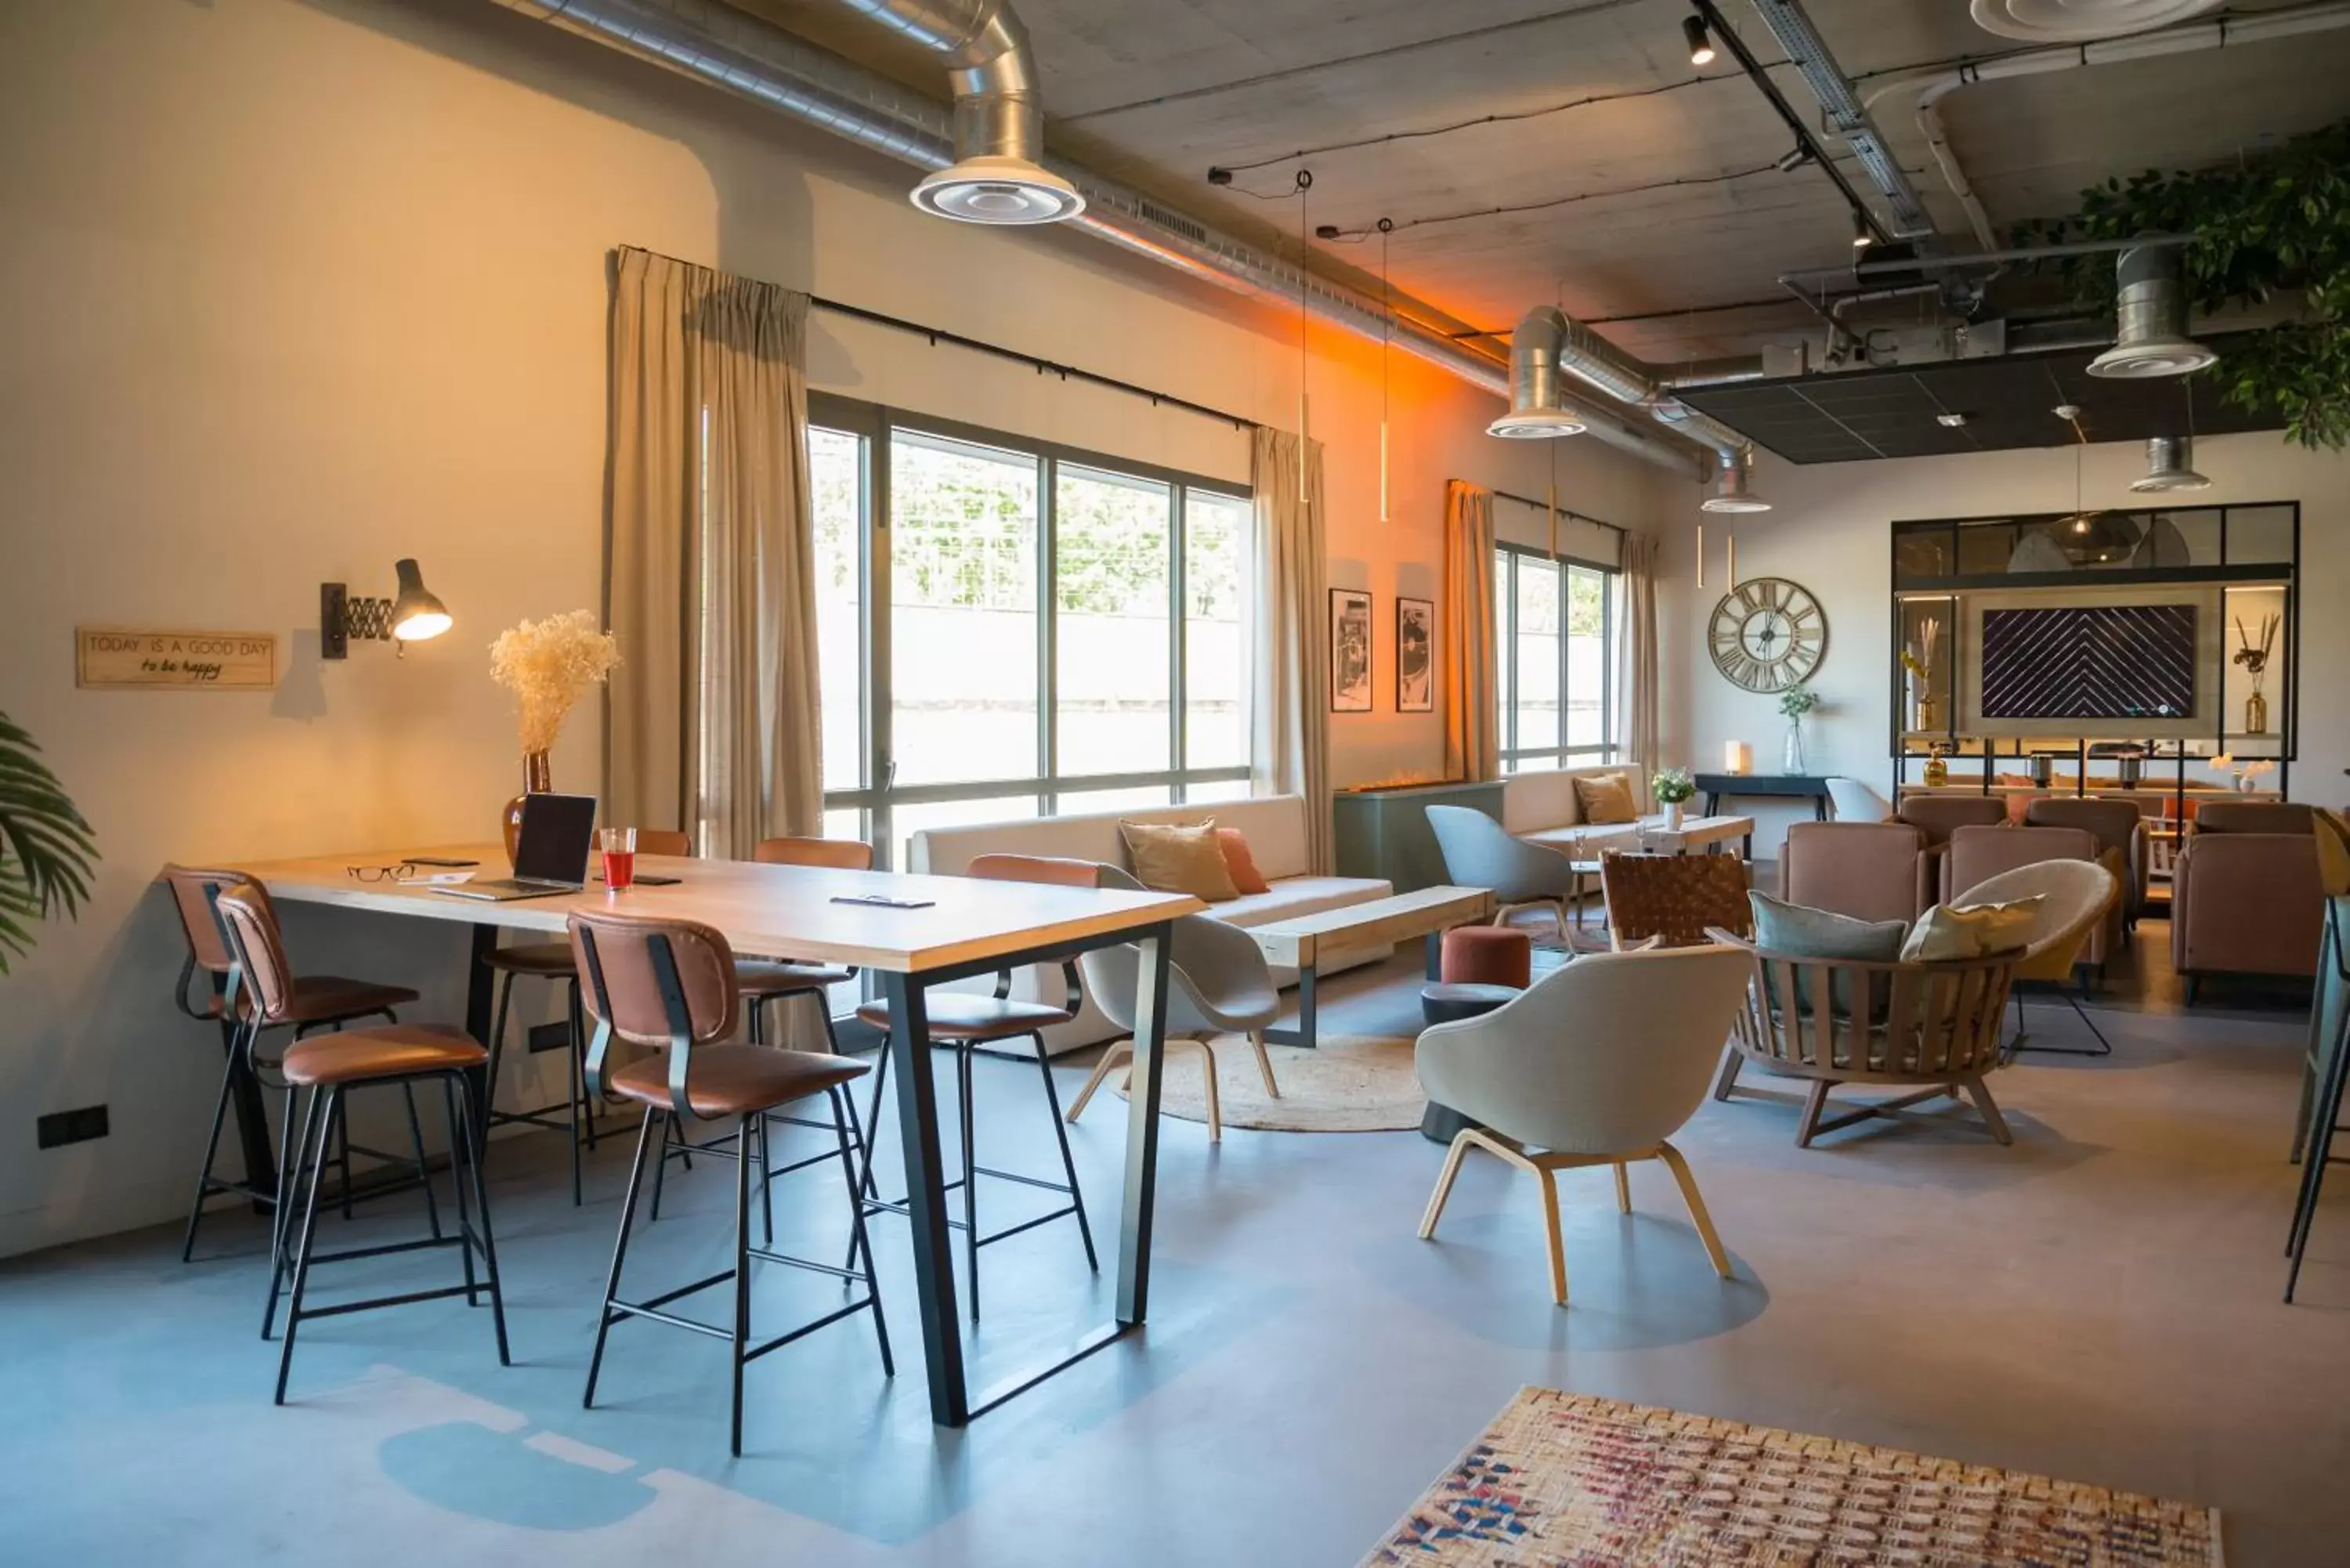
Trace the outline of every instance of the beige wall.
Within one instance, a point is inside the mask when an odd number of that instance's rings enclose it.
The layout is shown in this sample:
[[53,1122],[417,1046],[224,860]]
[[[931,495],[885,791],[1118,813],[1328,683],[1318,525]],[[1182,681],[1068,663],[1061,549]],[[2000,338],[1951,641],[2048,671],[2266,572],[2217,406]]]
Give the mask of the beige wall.
[[[1014,346],[1270,422],[1293,423],[1299,367],[1294,319],[1175,279],[1076,234],[992,234],[920,218],[904,201],[907,172],[474,0],[13,0],[0,13],[0,706],[32,730],[92,821],[105,856],[94,900],[0,988],[0,1253],[180,1214],[220,1063],[213,1041],[165,1006],[181,942],[150,878],[164,860],[216,861],[485,836],[517,781],[511,721],[485,670],[484,644],[515,619],[597,603],[604,411],[605,253],[632,243]],[[1396,355],[1395,522],[1377,523],[1378,351],[1318,333],[1310,374],[1315,432],[1330,441],[1331,582],[1374,590],[1384,626],[1396,593],[1438,598],[1442,482],[1455,474],[1540,494],[1549,458],[1482,436],[1492,403]],[[875,328],[819,317],[811,369],[819,387],[1140,459],[1244,478],[1246,437],[1226,426]],[[110,622],[277,631],[292,654],[278,691],[258,695],[77,691],[70,630]],[[457,1013],[460,931],[296,910],[289,935],[304,966],[399,980],[427,991],[416,1017]],[[316,585],[327,578],[384,593],[396,556],[414,555],[458,618],[455,633],[399,659],[373,645],[330,667],[316,657]],[[1333,721],[1334,783],[1440,766],[1439,720],[1392,713],[1392,646],[1381,639],[1375,714]],[[1654,489],[1641,466],[1586,441],[1559,454],[1562,503],[1638,524]],[[108,1140],[36,1154],[35,1114],[104,1101],[113,1112]],[[558,785],[592,786],[596,725],[583,715],[556,756]]]
[[[1890,521],[2064,510],[2074,504],[2074,452],[2058,448],[1942,458],[1796,466],[1766,457],[1756,472],[1757,488],[1775,503],[1773,513],[1741,521],[1737,532],[1740,573],[1790,576],[1818,596],[1830,620],[1830,650],[1813,685],[1827,706],[1811,723],[1812,771],[1853,775],[1889,793]],[[2350,717],[2323,673],[2350,661],[2350,621],[2330,610],[2350,576],[2350,456],[2306,452],[2269,432],[2199,440],[2195,466],[2214,481],[2211,490],[2179,498],[2186,504],[2299,501],[2302,510],[2301,734],[2290,782],[2293,797],[2334,805],[2350,797]],[[1710,589],[1694,587],[1696,491],[1666,479],[1657,489],[1667,544],[1661,603],[1666,753],[1708,771],[1719,767],[1725,740],[1750,741],[1757,772],[1777,772],[1783,726],[1773,698],[1741,691],[1716,673],[1704,650],[1705,620],[1722,589],[1724,518],[1705,517]],[[2108,442],[2082,449],[2081,495],[2089,506],[2143,506],[2126,485],[2146,472],[2142,444]],[[1757,853],[1772,853],[1791,814],[1764,807]]]

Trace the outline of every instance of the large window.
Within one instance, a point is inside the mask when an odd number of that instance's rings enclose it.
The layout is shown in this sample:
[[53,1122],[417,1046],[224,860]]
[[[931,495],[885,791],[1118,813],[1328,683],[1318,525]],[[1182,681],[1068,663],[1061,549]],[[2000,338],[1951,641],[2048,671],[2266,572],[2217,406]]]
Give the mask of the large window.
[[821,396],[812,400],[809,449],[815,504],[827,834],[870,838],[887,865],[906,866],[909,835],[920,829],[1024,817],[1234,798],[1248,792],[1252,508],[1245,492],[1229,484]]
[[1501,752],[1504,773],[1614,761],[1619,753],[1615,715],[1615,637],[1617,573],[1611,569],[1503,545],[1495,551],[1497,678]]

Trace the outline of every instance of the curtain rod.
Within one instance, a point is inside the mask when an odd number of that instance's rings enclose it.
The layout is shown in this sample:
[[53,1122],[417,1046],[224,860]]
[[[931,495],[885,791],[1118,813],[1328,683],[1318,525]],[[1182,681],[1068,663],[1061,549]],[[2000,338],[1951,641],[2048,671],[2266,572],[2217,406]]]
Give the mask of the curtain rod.
[[1621,525],[1564,507],[1554,507],[1547,503],[1494,488],[1489,493],[1496,497],[1547,513],[1555,510],[1562,516],[1608,529],[1620,535],[1626,535],[1630,531]]

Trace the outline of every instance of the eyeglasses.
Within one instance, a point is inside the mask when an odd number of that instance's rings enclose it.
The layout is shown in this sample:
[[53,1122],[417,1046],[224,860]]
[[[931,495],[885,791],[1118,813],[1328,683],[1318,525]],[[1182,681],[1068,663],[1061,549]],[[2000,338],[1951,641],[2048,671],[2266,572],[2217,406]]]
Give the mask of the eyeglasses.
[[411,878],[417,873],[417,867],[411,863],[403,862],[387,866],[347,866],[347,875],[361,883],[402,882]]

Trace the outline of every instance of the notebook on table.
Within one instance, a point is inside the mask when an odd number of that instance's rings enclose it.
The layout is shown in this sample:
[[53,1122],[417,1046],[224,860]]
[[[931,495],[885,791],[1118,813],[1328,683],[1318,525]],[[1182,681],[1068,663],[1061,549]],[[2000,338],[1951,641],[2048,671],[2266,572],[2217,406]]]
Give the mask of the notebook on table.
[[525,796],[512,877],[432,887],[430,890],[444,896],[484,901],[508,901],[582,891],[586,885],[597,805],[594,796],[533,793]]

